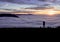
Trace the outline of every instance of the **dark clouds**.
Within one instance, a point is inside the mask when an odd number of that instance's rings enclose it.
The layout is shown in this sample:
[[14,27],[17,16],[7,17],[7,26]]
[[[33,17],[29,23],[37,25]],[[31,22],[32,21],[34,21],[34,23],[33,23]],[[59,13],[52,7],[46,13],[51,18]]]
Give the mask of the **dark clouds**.
[[37,0],[40,1],[48,1],[46,0]]
[[9,2],[13,3],[24,4],[43,4],[41,2],[51,1],[53,0],[0,0],[0,1]]
[[[12,3],[25,3],[25,2],[29,2],[30,3],[30,2],[33,2],[33,3],[37,1],[46,1],[46,0],[0,0],[0,1],[4,1],[4,2],[12,2]],[[29,2],[29,1],[31,1]]]
[[[16,0],[0,0],[1,1],[13,2],[16,1]],[[46,1],[46,0],[37,0],[37,1]],[[21,0],[17,0],[17,1],[21,1]],[[27,0],[27,1],[31,1],[31,0]],[[25,1],[25,0],[24,1]],[[32,0],[33,1],[33,0]]]
[[19,2],[18,3],[29,1],[33,2],[32,1],[36,2],[34,1],[44,1],[42,2],[50,1],[54,1],[52,2],[56,1],[60,1],[58,0],[0,0],[1,1],[12,2],[17,2],[15,3]]
[[1,1],[9,2],[13,2],[15,0],[0,0]]
[[39,10],[50,9],[46,7],[34,7],[32,8],[24,8],[26,9],[30,9]]

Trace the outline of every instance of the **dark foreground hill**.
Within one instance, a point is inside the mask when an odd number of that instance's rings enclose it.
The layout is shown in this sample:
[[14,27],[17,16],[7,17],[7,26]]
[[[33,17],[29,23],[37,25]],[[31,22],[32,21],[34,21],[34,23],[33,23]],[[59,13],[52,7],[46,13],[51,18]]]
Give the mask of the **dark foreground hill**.
[[1,31],[3,32],[7,31],[5,32],[11,32],[9,31],[14,32],[59,32],[60,30],[60,26],[55,28],[51,27],[43,28],[44,27],[36,28],[27,28],[25,27],[21,28],[23,27],[18,28],[14,27],[16,28],[11,27],[13,28],[0,28],[0,33]]
[[59,32],[60,30],[59,28],[0,28],[0,33],[1,31],[3,32],[7,31],[5,32],[11,32],[9,31],[14,32]]
[[19,17],[14,14],[0,14],[0,17]]

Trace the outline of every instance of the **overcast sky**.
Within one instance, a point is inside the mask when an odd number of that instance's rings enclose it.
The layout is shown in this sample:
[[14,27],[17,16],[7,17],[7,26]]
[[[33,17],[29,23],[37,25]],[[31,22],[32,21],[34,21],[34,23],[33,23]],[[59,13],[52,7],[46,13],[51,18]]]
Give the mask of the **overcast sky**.
[[[2,8],[2,10],[4,10],[11,9],[7,11],[13,11],[11,10],[15,11],[18,10],[16,11],[28,11],[24,9],[31,9],[31,11],[34,11],[39,9],[37,8],[41,9],[39,8],[45,8],[47,6],[51,7],[49,6],[55,6],[56,7],[60,6],[60,0],[0,0],[0,12]],[[15,10],[14,10],[12,9],[17,9]]]

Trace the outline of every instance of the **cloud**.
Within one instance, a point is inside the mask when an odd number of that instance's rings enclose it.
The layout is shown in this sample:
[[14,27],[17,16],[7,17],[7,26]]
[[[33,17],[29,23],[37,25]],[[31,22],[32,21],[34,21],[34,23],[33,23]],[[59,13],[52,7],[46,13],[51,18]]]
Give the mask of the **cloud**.
[[[28,5],[26,4],[31,5],[39,5],[37,6],[42,5],[51,5],[51,1],[50,3],[51,0],[0,0],[1,1],[9,2],[18,4],[22,5],[20,4],[25,4]],[[56,0],[57,3],[56,4],[58,3]],[[59,2],[59,3],[60,3],[60,2]]]
[[48,9],[51,8],[47,6],[49,5],[45,6],[41,6],[35,7],[26,8],[24,9],[29,9],[40,10]]
[[0,0],[1,1],[9,2],[21,4],[40,4],[41,3],[42,5],[42,2],[46,2],[46,0]]
[[10,3],[2,2],[0,0],[0,8],[3,7],[7,7],[9,4]]
[[48,1],[46,0],[37,0],[40,1]]
[[[13,9],[13,11],[16,11],[16,10],[14,10],[14,9],[19,9],[20,10],[20,8],[25,8],[25,9],[28,9],[28,11],[30,11],[33,10],[34,11],[34,10],[43,10],[43,9],[46,9],[48,5],[50,5],[50,4],[46,3],[47,0],[0,0],[0,1],[5,1],[5,2],[12,2],[12,3],[5,3],[3,2],[4,4],[0,4],[0,6],[2,5],[5,9],[10,10],[10,9]],[[15,3],[19,3],[19,4],[15,4]],[[8,6],[8,7],[4,7],[4,6]],[[23,3],[24,5],[22,5]],[[34,5],[32,5],[33,3]],[[6,8],[9,8],[9,9]],[[30,6],[28,7],[28,6]],[[44,2],[43,2],[44,1]],[[31,5],[30,4],[31,4]],[[9,5],[9,6],[8,5]],[[12,10],[11,11],[12,11]],[[21,11],[22,11],[22,10]]]
[[40,2],[40,3],[43,2],[47,2],[45,1],[52,2],[58,2],[56,3],[60,2],[60,0],[0,0],[1,1],[9,2],[22,4],[36,4]]
[[1,1],[9,2],[13,2],[15,0],[0,0]]

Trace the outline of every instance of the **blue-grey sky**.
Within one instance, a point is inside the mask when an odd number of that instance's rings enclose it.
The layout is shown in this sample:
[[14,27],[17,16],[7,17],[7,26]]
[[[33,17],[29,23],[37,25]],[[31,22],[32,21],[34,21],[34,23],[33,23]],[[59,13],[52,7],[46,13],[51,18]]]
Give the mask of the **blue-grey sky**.
[[3,10],[13,11],[11,10],[16,11],[30,11],[30,10],[24,10],[27,9],[31,9],[32,12],[33,11],[40,9],[45,8],[52,6],[50,7],[59,7],[60,9],[60,0],[0,0],[0,11]]
[[[0,6],[6,8],[20,8],[18,7],[22,8],[33,7],[41,7],[42,4],[42,6],[46,5],[48,6],[49,5],[54,5],[53,1],[51,0],[0,0]],[[57,3],[55,2],[54,0],[55,4]]]

